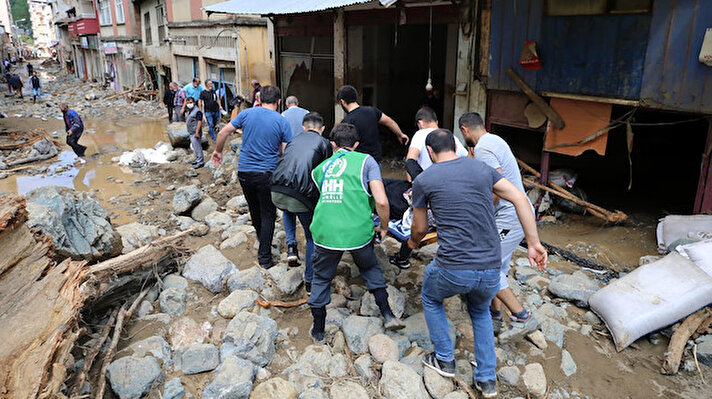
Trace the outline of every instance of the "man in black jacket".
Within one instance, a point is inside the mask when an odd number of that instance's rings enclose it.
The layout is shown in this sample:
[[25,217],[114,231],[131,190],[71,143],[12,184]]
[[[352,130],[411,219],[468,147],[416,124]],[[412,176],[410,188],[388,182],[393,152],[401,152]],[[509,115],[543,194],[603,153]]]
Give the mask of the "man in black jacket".
[[311,282],[313,274],[312,257],[314,246],[309,228],[313,216],[313,212],[319,197],[319,191],[311,177],[312,170],[321,163],[332,155],[332,148],[330,142],[321,135],[324,130],[324,120],[317,112],[310,112],[303,117],[303,128],[304,132],[294,137],[286,147],[283,156],[279,161],[271,180],[271,194],[272,200],[276,207],[283,210],[283,220],[288,250],[288,262],[290,266],[297,266],[299,261],[296,238],[296,218],[298,217],[304,230],[306,241],[306,263],[304,280],[307,293],[311,292]]
[[171,82],[166,90],[165,90],[163,98],[163,102],[167,109],[168,113],[168,117],[169,123],[173,121],[174,103],[174,99],[178,86],[176,82]]

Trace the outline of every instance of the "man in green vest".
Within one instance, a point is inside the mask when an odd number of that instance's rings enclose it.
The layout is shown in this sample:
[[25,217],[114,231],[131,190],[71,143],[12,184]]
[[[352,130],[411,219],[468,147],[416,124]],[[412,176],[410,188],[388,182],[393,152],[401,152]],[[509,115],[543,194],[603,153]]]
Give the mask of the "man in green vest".
[[326,305],[330,303],[332,281],[336,274],[338,264],[345,250],[350,252],[368,289],[373,295],[383,317],[385,329],[396,330],[403,328],[401,321],[395,317],[387,301],[386,283],[374,252],[374,232],[372,214],[375,205],[380,221],[379,236],[382,241],[386,236],[389,217],[389,205],[381,177],[380,168],[372,156],[354,151],[358,145],[359,135],[354,125],[343,123],[334,127],[331,133],[331,142],[335,153],[313,170],[312,177],[320,193],[310,228],[315,246],[312,287],[309,302],[314,320],[310,334],[316,343],[323,343],[326,317]]

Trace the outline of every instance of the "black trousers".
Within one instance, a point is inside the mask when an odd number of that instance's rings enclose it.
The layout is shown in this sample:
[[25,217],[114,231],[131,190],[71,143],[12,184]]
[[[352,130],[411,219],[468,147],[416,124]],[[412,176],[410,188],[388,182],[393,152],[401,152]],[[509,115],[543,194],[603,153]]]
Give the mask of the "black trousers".
[[259,239],[258,260],[259,264],[264,267],[270,267],[272,262],[271,247],[275,227],[276,215],[276,208],[271,199],[271,186],[270,181],[272,173],[266,172],[238,172],[238,178],[247,202],[253,226]]
[[172,122],[173,120],[174,107],[172,106],[168,106],[167,108],[168,114],[168,118],[169,122]]
[[84,156],[86,151],[87,147],[82,145],[78,143],[78,141],[82,134],[82,132],[77,133],[73,133],[72,135],[67,135],[66,139],[66,143],[71,147],[77,156],[82,157]]

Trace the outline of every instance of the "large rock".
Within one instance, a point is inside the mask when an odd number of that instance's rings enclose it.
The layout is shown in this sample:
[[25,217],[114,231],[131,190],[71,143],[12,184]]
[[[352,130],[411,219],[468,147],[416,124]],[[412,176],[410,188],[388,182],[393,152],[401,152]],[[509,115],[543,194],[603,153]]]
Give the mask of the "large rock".
[[[190,136],[187,130],[185,122],[172,122],[166,128],[168,137],[171,145],[177,148],[177,147],[190,148]],[[201,140],[201,144],[204,149],[208,148],[209,143],[208,140],[207,135],[203,134]]]
[[452,379],[446,378],[440,375],[431,368],[424,367],[423,379],[428,392],[434,399],[444,399],[446,395],[454,391],[455,387]]
[[354,361],[354,367],[356,371],[360,377],[367,381],[374,377],[374,373],[372,367],[373,367],[373,363],[369,355],[362,355]]
[[297,399],[298,395],[297,391],[291,383],[281,378],[275,377],[264,382],[256,386],[249,399]]
[[348,381],[341,381],[333,383],[330,389],[330,399],[369,399],[368,393],[366,391],[362,386],[354,382]]
[[227,285],[230,291],[249,289],[258,292],[262,291],[265,287],[266,280],[258,267],[255,266],[251,268],[239,271],[228,278]]
[[180,369],[185,374],[195,374],[213,370],[219,365],[219,351],[213,344],[191,344],[180,349],[176,355],[176,369]]
[[698,361],[708,366],[712,367],[712,339],[707,339],[702,341],[698,344],[697,351]]
[[220,248],[222,250],[233,248],[237,247],[247,242],[248,238],[246,234],[242,232],[239,232],[230,236],[221,243]]
[[226,203],[226,208],[231,211],[236,212],[237,212],[241,209],[248,206],[247,202],[244,195],[240,195],[232,198]]
[[516,366],[504,366],[499,369],[497,373],[498,375],[499,381],[511,386],[516,386],[519,380],[521,374],[520,369]]
[[159,296],[159,303],[161,311],[173,317],[181,316],[185,312],[187,294],[186,291],[175,288],[169,288],[162,291]]
[[296,267],[289,267],[285,264],[280,264],[273,267],[268,270],[272,278],[277,284],[278,288],[286,295],[291,295],[295,293],[303,281],[304,271],[304,266]]
[[161,368],[157,360],[153,357],[149,356],[140,358],[139,357],[128,356],[119,359],[111,363],[107,370],[107,375],[112,389],[120,399],[139,399],[149,391],[154,381],[161,373]]
[[525,365],[525,371],[522,376],[525,385],[529,393],[542,398],[546,393],[547,383],[546,376],[543,367],[539,362]]
[[399,350],[398,346],[394,340],[385,334],[376,334],[370,338],[368,342],[369,352],[378,363],[382,363],[388,360],[399,361]]
[[123,253],[128,253],[140,247],[148,244],[157,239],[159,235],[157,227],[135,222],[117,227],[116,230],[121,236],[123,248]]
[[243,311],[239,313],[231,320],[226,329],[223,336],[223,343],[234,345],[233,353],[238,356],[246,358],[259,366],[264,366],[273,358],[275,351],[275,340],[277,336],[277,323],[269,317],[257,315]]
[[184,186],[177,189],[174,195],[172,204],[174,212],[180,215],[189,213],[193,208],[199,204],[203,196],[203,192],[195,185],[191,185],[189,186]]
[[569,377],[577,372],[577,366],[571,355],[565,348],[562,352],[562,357],[560,367],[565,376]]
[[191,215],[192,219],[199,221],[205,221],[206,216],[211,213],[217,211],[218,205],[212,198],[206,197],[192,210]]
[[[424,313],[420,312],[413,315],[404,320],[405,328],[399,332],[406,336],[411,341],[415,341],[419,346],[427,351],[433,351],[434,349],[425,320]],[[454,346],[456,336],[454,325],[448,320],[450,336]]]
[[383,365],[382,372],[382,376],[379,383],[379,387],[384,399],[399,399],[403,398],[416,399],[424,399],[425,397],[421,389],[421,378],[414,370],[402,363],[391,361],[386,361]]
[[144,357],[148,355],[155,357],[165,365],[171,363],[172,356],[170,347],[163,337],[159,336],[153,336],[131,344],[127,349],[131,351],[134,357]]
[[[405,294],[396,288],[390,285],[387,286],[388,302],[390,307],[396,317],[399,318],[403,315],[405,304]],[[360,314],[364,316],[380,316],[380,311],[375,301],[374,295],[367,291],[363,296],[361,301]]]
[[183,317],[172,323],[169,329],[169,340],[174,350],[176,350],[191,344],[197,344],[202,343],[209,337],[211,330],[211,325],[207,322],[200,325],[192,319],[187,317]]
[[185,397],[185,391],[179,377],[175,377],[165,383],[164,388],[162,399],[179,399]]
[[373,336],[384,332],[383,324],[381,318],[365,317],[353,315],[346,318],[343,322],[342,328],[349,348],[353,353],[360,354],[367,352],[369,339]]
[[237,269],[233,263],[229,260],[217,249],[211,245],[207,245],[198,250],[188,261],[185,266],[182,275],[186,278],[199,282],[207,289],[213,293],[219,293],[222,291],[223,281],[231,274],[235,273]]
[[244,359],[233,356],[228,356],[218,368],[213,377],[205,388],[202,393],[202,399],[248,399],[252,390],[253,381],[256,371],[254,365],[250,362]]
[[218,211],[214,211],[205,216],[204,222],[208,225],[211,231],[222,231],[228,228],[232,225],[232,218],[228,215],[224,213]]
[[235,315],[244,310],[250,311],[255,305],[258,294],[251,290],[237,290],[232,292],[229,296],[221,301],[218,305],[217,311],[224,318],[232,319]]
[[584,306],[588,306],[588,298],[594,293],[600,289],[599,285],[593,280],[589,278],[583,273],[575,273],[571,275],[563,274],[555,277],[549,284],[548,289],[551,293],[559,297],[570,300],[575,301],[577,305]]
[[27,194],[27,208],[29,215],[27,226],[40,231],[51,239],[54,246],[56,255],[60,257],[70,257],[77,260],[97,261],[119,255],[122,250],[121,236],[115,231],[111,224],[107,213],[96,200],[92,199],[88,194],[63,187],[53,186],[46,186],[33,190]]

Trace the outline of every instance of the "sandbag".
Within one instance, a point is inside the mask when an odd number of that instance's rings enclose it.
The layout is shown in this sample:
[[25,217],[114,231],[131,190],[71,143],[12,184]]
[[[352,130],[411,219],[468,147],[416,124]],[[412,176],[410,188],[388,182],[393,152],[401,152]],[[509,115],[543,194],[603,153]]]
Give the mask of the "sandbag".
[[589,306],[605,323],[611,333],[617,350],[621,351],[642,336],[670,325],[696,311],[712,302],[712,277],[691,261],[676,253],[672,253],[657,261],[640,267],[596,292],[589,299]]
[[693,244],[687,245],[681,247],[682,255],[688,258],[711,277],[712,277],[712,240],[708,240],[702,241]]
[[712,215],[669,215],[661,219],[657,227],[656,233],[658,245],[658,250],[662,253],[667,252],[669,246],[674,242],[681,239],[687,239],[689,238],[699,240],[706,238],[707,234],[712,233]]

